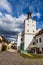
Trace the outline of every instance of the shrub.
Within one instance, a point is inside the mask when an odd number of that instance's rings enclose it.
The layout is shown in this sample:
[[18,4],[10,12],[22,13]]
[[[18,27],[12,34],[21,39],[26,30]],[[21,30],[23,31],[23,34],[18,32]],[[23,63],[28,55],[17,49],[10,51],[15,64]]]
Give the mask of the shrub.
[[7,46],[5,45],[3,45],[2,50],[3,51],[7,50]]

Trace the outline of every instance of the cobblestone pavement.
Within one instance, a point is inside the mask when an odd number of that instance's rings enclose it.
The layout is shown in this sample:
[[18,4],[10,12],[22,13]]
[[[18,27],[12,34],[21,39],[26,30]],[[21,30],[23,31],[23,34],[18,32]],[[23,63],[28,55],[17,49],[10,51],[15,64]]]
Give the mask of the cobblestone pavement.
[[7,51],[12,52],[16,52],[18,51],[13,49],[9,49]]
[[6,52],[0,52],[0,65],[43,65],[43,59],[33,59],[25,58],[21,56],[20,55],[19,53],[15,52],[8,52],[4,51]]

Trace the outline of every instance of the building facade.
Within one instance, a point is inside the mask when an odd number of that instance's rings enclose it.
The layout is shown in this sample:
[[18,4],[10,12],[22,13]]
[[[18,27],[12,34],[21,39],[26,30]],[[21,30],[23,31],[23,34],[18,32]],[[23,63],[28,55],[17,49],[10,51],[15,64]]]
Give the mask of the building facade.
[[[40,45],[40,46],[43,46],[40,43],[37,44],[36,42],[36,40],[39,36],[36,36],[36,32],[37,30],[36,30],[36,21],[32,19],[31,12],[29,12],[27,18],[24,20],[24,30],[21,33],[18,34],[17,50],[30,50],[30,49],[36,48],[34,47],[36,45],[37,48]],[[40,48],[41,51],[42,47]],[[39,33],[39,31],[37,33]],[[43,37],[41,36],[43,38]],[[35,36],[36,36],[36,37]],[[42,43],[43,44],[43,43]],[[33,46],[33,47],[32,47]]]
[[[7,50],[8,49],[8,45],[9,43],[7,39],[5,39],[5,36],[4,38],[1,34],[0,37],[0,51]],[[5,49],[5,47],[6,47],[6,48]]]
[[38,47],[39,51],[43,53],[43,29],[42,29],[37,33],[36,33],[35,37],[36,41],[36,45],[39,47],[39,49]]
[[19,33],[18,36],[18,41],[17,46],[17,50],[21,49],[25,50],[29,50],[28,46],[29,46],[32,41],[34,36],[35,36],[36,28],[36,21],[32,19],[31,14],[31,12],[29,12],[27,17],[24,21],[24,28],[23,32]]
[[27,19],[25,20],[24,27],[25,28],[24,31],[24,50],[29,50],[29,48],[28,48],[33,39],[34,35],[35,37],[36,27],[36,21],[32,19],[31,14],[29,11]]
[[17,46],[17,50],[20,50],[21,44],[22,40],[21,42],[22,35],[21,34],[23,33],[19,33],[18,36]]

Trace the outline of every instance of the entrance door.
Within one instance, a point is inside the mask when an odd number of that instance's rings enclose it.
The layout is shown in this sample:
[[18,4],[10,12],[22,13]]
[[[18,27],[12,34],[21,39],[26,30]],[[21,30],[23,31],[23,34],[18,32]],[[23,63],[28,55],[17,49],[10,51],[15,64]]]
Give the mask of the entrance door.
[[24,44],[21,44],[20,50],[24,50]]

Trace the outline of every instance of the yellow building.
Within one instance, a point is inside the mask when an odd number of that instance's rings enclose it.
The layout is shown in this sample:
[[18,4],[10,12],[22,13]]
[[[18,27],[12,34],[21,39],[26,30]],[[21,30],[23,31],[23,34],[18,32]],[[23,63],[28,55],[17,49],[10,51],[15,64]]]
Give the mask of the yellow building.
[[5,46],[7,51],[8,48],[8,46],[9,42],[5,39],[5,36],[4,38],[1,34],[0,37],[0,51],[5,50]]

